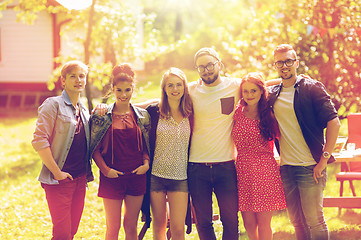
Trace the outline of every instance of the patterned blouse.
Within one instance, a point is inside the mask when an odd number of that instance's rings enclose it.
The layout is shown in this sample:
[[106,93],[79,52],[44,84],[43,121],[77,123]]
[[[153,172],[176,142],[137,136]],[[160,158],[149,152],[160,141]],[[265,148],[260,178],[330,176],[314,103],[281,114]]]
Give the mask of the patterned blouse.
[[187,179],[188,150],[190,134],[190,126],[189,119],[185,118],[178,124],[171,116],[169,119],[159,118],[156,134],[156,141],[153,165],[152,170],[152,175],[163,178],[177,180],[183,180]]

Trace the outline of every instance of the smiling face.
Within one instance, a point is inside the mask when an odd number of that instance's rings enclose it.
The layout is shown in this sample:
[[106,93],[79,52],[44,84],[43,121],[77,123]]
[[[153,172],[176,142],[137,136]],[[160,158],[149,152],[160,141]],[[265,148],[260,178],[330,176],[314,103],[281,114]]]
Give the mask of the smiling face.
[[244,82],[241,87],[242,95],[243,99],[247,105],[257,105],[263,93],[263,90],[257,85],[251,82]]
[[129,105],[130,100],[132,96],[132,94],[134,90],[134,85],[132,82],[126,81],[118,81],[112,88],[114,94],[116,98],[116,104],[119,105]]
[[[290,86],[292,86],[295,82],[297,78],[297,69],[299,65],[299,61],[297,60],[292,64],[294,65],[290,66],[286,66],[286,64],[283,64],[283,66],[279,68],[274,65],[275,71],[276,69],[278,73],[282,80],[285,87]],[[296,53],[292,50],[284,52],[279,52],[275,53],[274,58],[274,62],[282,61],[285,62],[286,60],[293,59],[298,59],[297,58]]]
[[176,101],[180,101],[184,94],[184,85],[182,80],[178,77],[174,75],[170,75],[168,79],[166,81],[164,88],[164,90],[167,96],[169,102],[173,100]]
[[86,70],[78,66],[76,67],[75,67],[67,73],[66,72],[65,78],[61,76],[61,80],[65,90],[69,95],[72,94],[78,94],[82,92],[85,88],[86,82],[86,77],[87,73]]
[[[196,64],[197,68],[201,67],[205,68],[203,72],[198,72],[200,77],[205,84],[209,86],[215,86],[219,84],[220,83],[220,79],[219,75],[221,63],[214,57],[209,55],[202,55],[196,60]],[[208,70],[208,69],[212,69],[213,70]]]

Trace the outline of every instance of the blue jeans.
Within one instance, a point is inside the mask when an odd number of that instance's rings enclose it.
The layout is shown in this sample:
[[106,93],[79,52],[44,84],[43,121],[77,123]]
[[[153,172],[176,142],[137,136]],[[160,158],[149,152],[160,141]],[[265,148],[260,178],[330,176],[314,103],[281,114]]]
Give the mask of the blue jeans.
[[221,163],[209,166],[197,163],[189,163],[188,168],[188,183],[192,201],[196,214],[197,224],[196,224],[200,240],[216,240],[212,220],[213,215],[212,204],[212,193],[214,190],[219,207],[220,217],[223,227],[223,240],[238,240],[238,199],[236,169],[233,161],[224,163]]
[[329,234],[323,213],[323,191],[326,185],[327,173],[325,168],[323,172],[323,177],[319,178],[317,184],[313,178],[313,169],[315,165],[307,166],[295,166],[285,165],[280,167],[280,171],[283,183],[289,217],[295,229],[296,237],[299,240],[306,240],[311,239],[318,240],[329,239]]

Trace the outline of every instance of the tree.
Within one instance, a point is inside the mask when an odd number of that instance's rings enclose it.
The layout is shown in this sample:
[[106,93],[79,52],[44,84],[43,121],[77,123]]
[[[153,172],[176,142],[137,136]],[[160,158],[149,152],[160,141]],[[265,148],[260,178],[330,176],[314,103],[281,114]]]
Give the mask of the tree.
[[[153,33],[152,28],[153,15],[138,14],[137,8],[141,8],[141,5],[135,5],[133,1],[124,0],[122,1],[115,0],[99,1],[93,0],[93,4],[89,9],[78,11],[73,11],[66,9],[58,4],[53,0],[20,0],[18,5],[14,8],[18,13],[18,20],[31,24],[35,20],[39,11],[47,11],[52,14],[61,13],[63,19],[67,19],[67,24],[62,27],[61,34],[64,36],[72,36],[71,42],[78,41],[74,45],[74,50],[70,56],[60,56],[54,60],[57,62],[64,62],[70,59],[81,59],[90,66],[90,72],[86,89],[89,111],[93,108],[92,103],[93,97],[91,94],[96,88],[105,94],[106,88],[103,87],[109,85],[112,67],[117,63],[122,62],[132,62],[139,57],[145,61],[163,53],[169,51],[170,47],[159,44]],[[139,33],[136,28],[139,17],[145,26],[144,39],[146,40],[145,47],[139,45],[137,41]],[[53,89],[59,78],[60,69],[56,68],[49,82],[48,86]],[[10,1],[1,3],[0,9],[5,9]],[[83,51],[79,51],[79,46],[82,46]]]
[[348,112],[361,111],[360,97],[361,89],[361,71],[359,65],[361,61],[361,35],[359,26],[361,25],[361,15],[360,2],[345,0],[320,0],[314,1],[305,0],[297,2],[289,1],[274,2],[266,1],[259,2],[258,8],[253,8],[253,15],[249,17],[249,24],[239,36],[233,36],[232,40],[224,44],[228,53],[232,56],[238,70],[242,75],[246,71],[262,71],[269,77],[275,77],[272,68],[272,51],[276,45],[283,43],[290,43],[297,50],[300,60],[300,67],[299,72],[308,74],[313,78],[323,82],[328,90],[336,107],[339,111],[341,118],[347,117]]
[[[224,73],[239,77],[251,71],[262,71],[268,79],[277,77],[272,65],[273,61],[272,51],[280,43],[291,43],[300,57],[299,73],[305,73],[324,83],[329,92],[342,119],[350,112],[361,111],[360,97],[361,89],[361,17],[361,0],[302,0],[296,1],[282,0],[277,2],[269,0],[206,0],[190,1],[139,0],[144,8],[142,18],[144,22],[144,47],[140,49],[136,41],[136,18],[129,1],[104,0],[94,3],[92,32],[88,41],[90,70],[89,79],[90,85],[105,92],[113,64],[120,62],[131,62],[137,58],[143,59],[148,70],[161,71],[171,66],[187,69],[193,68],[193,54],[201,47],[215,47],[220,54],[225,64]],[[63,30],[64,34],[72,29],[85,29],[90,26],[88,19],[91,14],[91,10],[79,11],[75,16],[67,12],[72,21]],[[44,0],[20,0],[21,17],[32,20],[31,13],[44,8]],[[82,45],[85,41],[85,33],[80,33],[78,39]],[[48,5],[47,11],[65,11]],[[76,53],[74,57],[85,57],[85,53]]]

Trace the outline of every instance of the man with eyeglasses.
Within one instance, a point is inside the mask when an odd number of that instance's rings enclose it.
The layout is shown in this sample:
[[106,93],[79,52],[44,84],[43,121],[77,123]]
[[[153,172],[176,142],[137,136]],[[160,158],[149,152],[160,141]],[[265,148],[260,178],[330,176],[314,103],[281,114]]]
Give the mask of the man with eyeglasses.
[[[193,102],[194,112],[194,126],[191,143],[188,170],[188,179],[189,189],[196,214],[198,235],[201,240],[212,240],[216,239],[212,221],[212,192],[215,193],[219,207],[220,217],[223,227],[223,235],[222,239],[227,240],[239,239],[238,226],[238,199],[236,170],[234,162],[235,156],[233,141],[231,135],[235,107],[239,101],[240,91],[240,83],[241,79],[220,76],[220,72],[222,68],[222,62],[217,52],[211,48],[202,48],[195,54],[194,62],[200,78],[196,81],[189,84],[189,92]],[[280,83],[277,80],[268,82],[270,84]]]
[[236,179],[236,171],[234,161],[234,155],[233,142],[231,136],[233,117],[235,106],[239,102],[240,88],[240,79],[221,77],[220,73],[222,66],[221,60],[217,52],[211,48],[202,48],[195,55],[194,60],[200,79],[189,84],[189,92],[193,102],[194,112],[194,126],[191,143],[188,170],[188,183],[193,205],[195,209],[197,224],[196,224],[200,240],[216,240],[212,220],[213,213],[212,208],[212,192],[214,191],[217,198],[218,205],[220,210],[220,217],[223,227],[223,240],[234,240],[239,238],[238,229],[238,204]]
[[[334,148],[338,135],[340,124],[337,113],[325,88],[321,82],[302,76],[296,75],[299,64],[295,50],[289,44],[283,44],[276,47],[274,51],[274,67],[283,81],[280,85],[269,87],[269,101],[279,125],[280,133],[279,143],[280,153],[280,171],[284,187],[289,218],[295,229],[296,237],[299,240],[318,239],[316,240],[329,239],[329,234],[323,213],[323,193],[326,183],[326,164],[336,161],[331,154]],[[324,131],[326,127],[326,136],[324,141]]]

